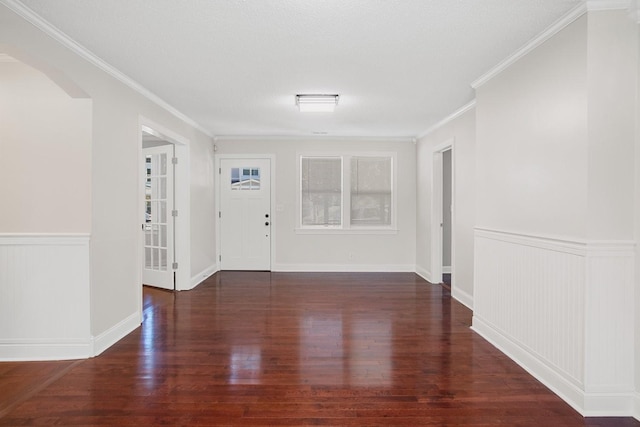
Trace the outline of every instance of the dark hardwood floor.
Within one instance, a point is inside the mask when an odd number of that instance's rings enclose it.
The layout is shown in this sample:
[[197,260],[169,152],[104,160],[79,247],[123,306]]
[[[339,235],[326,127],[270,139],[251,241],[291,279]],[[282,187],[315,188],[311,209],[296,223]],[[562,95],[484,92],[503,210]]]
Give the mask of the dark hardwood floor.
[[81,361],[0,363],[0,425],[147,425],[281,425],[386,426],[390,425],[485,426],[640,426],[640,422],[627,418],[583,418],[530,375],[469,329],[472,312],[450,298],[449,292],[408,273],[370,274],[324,274],[220,272],[192,291],[175,293],[149,288],[144,289],[144,321],[142,326],[96,358]]

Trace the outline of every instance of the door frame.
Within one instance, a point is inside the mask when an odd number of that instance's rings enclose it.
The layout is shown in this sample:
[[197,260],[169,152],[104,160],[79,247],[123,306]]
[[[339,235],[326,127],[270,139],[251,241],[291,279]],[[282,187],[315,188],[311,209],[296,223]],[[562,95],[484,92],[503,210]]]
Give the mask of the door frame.
[[220,271],[221,240],[220,223],[221,219],[219,213],[221,209],[221,185],[222,181],[220,172],[221,168],[221,160],[226,159],[270,159],[270,172],[269,176],[270,182],[271,229],[270,240],[270,271],[274,271],[275,260],[276,236],[275,227],[277,224],[277,214],[278,210],[275,203],[276,199],[276,183],[275,178],[276,162],[276,158],[275,154],[214,154],[215,160],[214,181],[216,190],[215,197],[215,211],[217,214],[215,220],[216,244],[216,270]]
[[431,273],[430,282],[434,284],[442,283],[443,267],[443,229],[441,225],[443,221],[443,152],[451,150],[451,189],[452,193],[451,202],[451,279],[452,287],[454,286],[455,268],[455,150],[454,146],[455,138],[452,138],[432,148],[432,174],[431,209]]
[[144,204],[146,172],[143,167],[144,163],[143,144],[143,131],[160,138],[174,145],[175,154],[179,161],[174,174],[175,184],[174,188],[175,208],[179,212],[175,220],[175,239],[174,243],[176,254],[174,261],[178,263],[175,277],[176,281],[175,290],[186,290],[191,288],[190,253],[190,148],[188,139],[145,117],[139,115],[138,132],[138,145],[137,149],[138,165],[138,224],[138,278],[140,315],[142,311],[142,275],[144,255],[144,233],[141,227],[145,222],[145,208]]

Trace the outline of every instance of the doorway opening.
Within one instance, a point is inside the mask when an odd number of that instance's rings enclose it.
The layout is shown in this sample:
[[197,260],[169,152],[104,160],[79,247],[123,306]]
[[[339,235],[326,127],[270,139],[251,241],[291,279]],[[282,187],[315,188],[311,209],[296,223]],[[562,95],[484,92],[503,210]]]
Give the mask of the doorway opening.
[[140,117],[140,136],[138,160],[139,170],[139,216],[140,220],[139,257],[140,309],[142,313],[142,284],[170,290],[190,289],[190,214],[189,147],[187,139],[147,119]]
[[442,271],[443,275],[442,282],[446,285],[451,286],[451,273],[452,251],[452,181],[452,149],[450,148],[442,152],[442,180],[443,184],[442,199]]
[[449,140],[435,147],[432,152],[433,159],[432,190],[431,235],[431,283],[437,284],[442,283],[450,288],[454,282],[455,274],[454,262],[455,258],[454,231],[455,224],[453,220],[455,211],[454,200],[455,189],[454,182],[454,171],[455,161],[453,140]]

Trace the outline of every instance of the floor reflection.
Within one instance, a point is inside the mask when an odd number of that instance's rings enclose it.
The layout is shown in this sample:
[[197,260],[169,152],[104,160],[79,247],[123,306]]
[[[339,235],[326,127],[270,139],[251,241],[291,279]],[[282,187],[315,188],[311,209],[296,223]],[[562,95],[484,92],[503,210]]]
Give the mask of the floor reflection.
[[344,384],[344,362],[343,327],[342,314],[338,312],[314,312],[305,314],[302,320],[302,326],[300,330],[300,377],[303,384]]
[[[173,307],[175,295],[171,292],[156,288],[144,286],[143,311],[143,319],[140,331],[140,350],[138,361],[138,377],[140,380],[137,385],[150,392],[156,389],[158,385],[162,382],[161,372],[158,368],[161,364],[163,360],[164,348],[162,341],[162,337],[166,337],[167,314],[167,310]],[[160,335],[160,331],[165,333]]]
[[232,347],[229,364],[229,384],[256,384],[260,383],[260,378],[262,374],[262,358],[260,346],[256,345],[238,345]]
[[378,315],[365,316],[361,315],[354,319],[351,323],[350,336],[348,337],[349,347],[348,362],[349,360],[349,384],[357,386],[389,386],[392,382],[391,370],[392,364],[392,350],[393,330],[390,319],[384,317],[384,312],[382,316]]

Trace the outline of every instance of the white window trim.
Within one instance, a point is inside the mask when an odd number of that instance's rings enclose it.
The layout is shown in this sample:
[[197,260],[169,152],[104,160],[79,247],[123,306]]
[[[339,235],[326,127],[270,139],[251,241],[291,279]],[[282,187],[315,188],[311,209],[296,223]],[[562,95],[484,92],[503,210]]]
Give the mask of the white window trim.
[[[397,205],[397,153],[385,151],[347,152],[326,151],[320,152],[296,152],[297,163],[296,178],[296,223],[295,234],[363,234],[372,235],[397,234],[397,218],[398,214]],[[350,201],[351,193],[351,157],[390,157],[392,162],[391,169],[392,189],[391,214],[391,224],[382,226],[362,225],[351,225],[351,205]],[[307,225],[302,225],[301,181],[302,161],[303,157],[332,158],[342,158],[342,204],[341,208],[342,222],[341,226]]]

